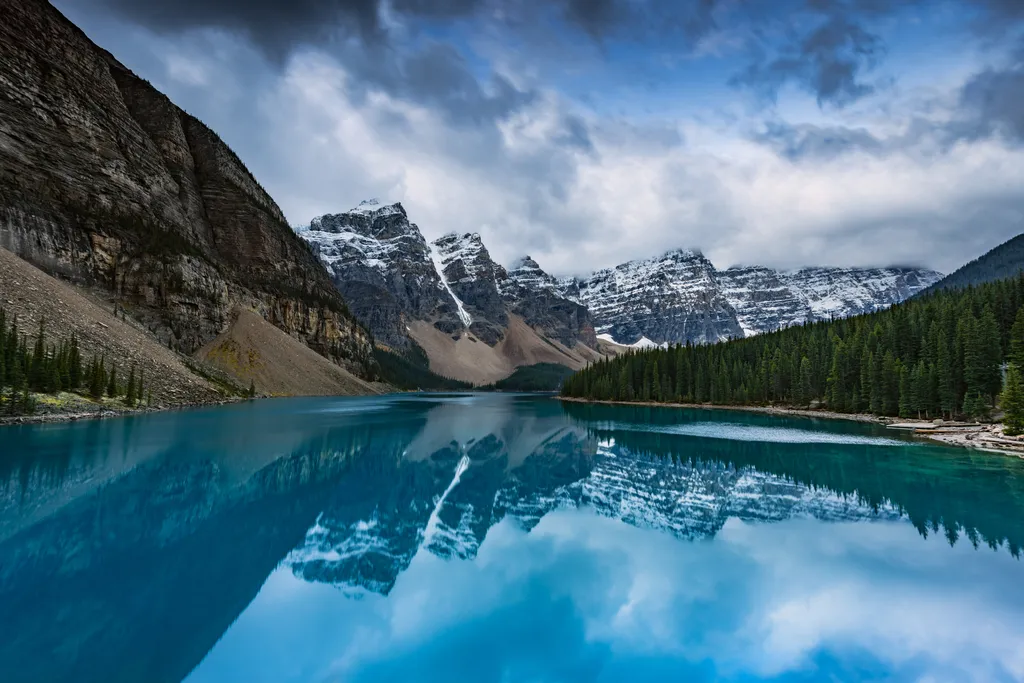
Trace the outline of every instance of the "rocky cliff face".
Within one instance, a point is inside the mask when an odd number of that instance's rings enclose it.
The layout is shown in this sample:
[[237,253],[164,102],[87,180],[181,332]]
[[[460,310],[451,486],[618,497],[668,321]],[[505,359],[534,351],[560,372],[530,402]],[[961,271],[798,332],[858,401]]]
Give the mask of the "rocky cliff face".
[[656,259],[629,262],[582,279],[570,278],[559,283],[561,294],[586,306],[594,316],[598,332],[612,336],[617,342],[630,344],[644,338],[657,342],[680,342],[709,343],[732,337],[743,336],[733,308],[724,295],[714,266],[699,252],[688,250],[673,250]]
[[586,306],[593,315],[598,331],[625,345],[647,340],[657,343],[709,343],[767,332],[800,323],[872,312],[904,300],[938,280],[942,275],[924,268],[809,268],[786,272],[759,266],[716,270],[712,263],[697,251],[675,250],[655,259],[629,262],[584,278],[567,278],[552,285],[548,280],[535,280],[539,286],[552,286],[561,294]]
[[504,269],[492,260],[478,233],[455,234],[449,233],[432,242],[436,255],[439,271],[453,295],[470,316],[469,329],[480,340],[492,346],[502,339],[508,324],[508,315],[504,301],[499,292],[497,282],[506,277]]
[[529,324],[544,329],[548,335],[570,348],[579,341],[591,348],[597,348],[597,339],[590,312],[587,307],[560,294],[558,288],[558,280],[544,271],[530,256],[525,256],[516,263],[498,283],[499,290],[513,312],[523,317]]
[[410,342],[405,328],[410,320],[427,320],[446,333],[453,334],[464,328],[457,305],[435,266],[431,249],[416,225],[411,223],[402,204],[382,205],[376,200],[368,200],[349,212],[325,215],[313,220],[308,228],[299,232],[327,268],[334,284],[345,298],[354,314],[372,330],[377,340],[393,348],[406,348]]
[[218,334],[236,305],[252,309],[285,331],[363,375],[373,371],[369,336],[355,321],[310,249],[289,228],[280,210],[235,155],[208,127],[189,115],[102,50],[44,0],[5,0],[0,38],[0,244],[54,274],[108,290],[166,344],[190,353]]
[[[428,244],[401,204],[385,205],[370,199],[351,211],[319,217],[297,231],[327,267],[333,281],[357,317],[372,330],[377,339],[395,348],[409,347],[408,326],[413,321],[426,321],[455,340],[466,333],[492,347],[506,337],[511,315],[520,316],[531,327],[571,348],[579,342],[594,348],[597,340],[587,307],[561,296],[554,286],[557,282],[530,259],[525,259],[510,272],[493,260],[478,233],[447,234]],[[535,277],[544,280],[544,287],[533,281]]]

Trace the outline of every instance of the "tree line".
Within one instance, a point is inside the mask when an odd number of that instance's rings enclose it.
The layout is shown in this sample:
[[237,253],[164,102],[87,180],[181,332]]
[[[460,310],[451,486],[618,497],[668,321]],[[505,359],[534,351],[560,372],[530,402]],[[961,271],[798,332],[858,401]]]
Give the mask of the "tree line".
[[34,394],[58,394],[63,391],[75,392],[97,401],[108,399],[121,400],[126,407],[135,407],[141,403],[152,404],[152,395],[146,388],[144,372],[132,364],[123,382],[115,363],[104,356],[94,354],[88,362],[84,361],[77,336],[73,333],[69,338],[51,340],[47,338],[45,321],[41,321],[33,339],[21,331],[15,315],[9,321],[6,309],[0,307],[0,413],[13,415],[34,413],[37,406],[37,399]]
[[679,345],[665,349],[641,350],[593,364],[571,376],[563,386],[562,395],[590,400],[703,403],[728,405],[779,404],[801,407],[823,407],[840,412],[923,418],[987,418],[1006,384],[1002,402],[1008,431],[1024,431],[1024,310],[1024,274],[1017,277],[956,291],[940,290],[872,314],[810,323],[752,337],[711,345]]

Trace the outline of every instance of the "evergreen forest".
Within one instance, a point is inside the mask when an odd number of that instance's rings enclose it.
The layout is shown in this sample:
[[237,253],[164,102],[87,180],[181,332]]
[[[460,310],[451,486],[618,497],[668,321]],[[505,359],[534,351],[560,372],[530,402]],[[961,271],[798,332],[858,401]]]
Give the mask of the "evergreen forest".
[[37,394],[58,394],[63,391],[78,393],[95,401],[117,400],[130,407],[151,403],[152,397],[145,385],[144,373],[136,371],[135,365],[119,370],[113,361],[101,356],[93,356],[86,362],[79,348],[78,338],[73,334],[67,338],[50,340],[47,335],[45,321],[41,322],[32,337],[21,331],[16,316],[9,319],[5,309],[0,308],[0,415],[21,415],[35,413],[38,404]]

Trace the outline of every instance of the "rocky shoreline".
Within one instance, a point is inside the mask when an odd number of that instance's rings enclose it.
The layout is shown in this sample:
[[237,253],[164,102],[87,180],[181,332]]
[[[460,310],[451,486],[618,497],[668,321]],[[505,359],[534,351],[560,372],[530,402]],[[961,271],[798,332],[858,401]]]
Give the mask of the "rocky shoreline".
[[915,436],[941,444],[999,453],[1024,458],[1024,440],[1003,435],[1001,423],[989,424],[954,422],[936,422],[921,420],[903,420],[866,414],[841,413],[825,410],[798,409],[773,406],[729,406],[705,404],[604,401],[598,401],[558,396],[558,400],[569,402],[678,408],[726,410],[827,419],[835,419],[877,424],[913,432]]
[[136,408],[100,406],[88,407],[89,400],[83,398],[80,404],[66,410],[41,411],[28,415],[0,416],[0,428],[7,426],[37,424],[52,424],[84,420],[105,419],[158,413],[234,403],[246,399],[240,398],[230,398],[214,401],[203,401],[170,405]]

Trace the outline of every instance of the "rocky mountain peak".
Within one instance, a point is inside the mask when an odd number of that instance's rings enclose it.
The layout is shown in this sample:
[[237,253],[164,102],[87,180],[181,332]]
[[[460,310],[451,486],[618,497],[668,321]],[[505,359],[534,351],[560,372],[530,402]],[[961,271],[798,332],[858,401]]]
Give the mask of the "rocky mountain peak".
[[439,255],[447,277],[450,284],[482,280],[496,281],[498,275],[504,275],[504,269],[492,260],[479,233],[469,233],[459,234],[452,232],[439,237],[432,243]]
[[503,337],[503,329],[508,323],[507,313],[498,288],[498,283],[507,277],[505,270],[492,260],[478,233],[458,233],[450,232],[434,240],[432,244],[439,273],[460,306],[460,310],[468,311],[468,315],[462,316],[464,322],[469,321],[470,328],[482,341],[493,345]]
[[507,273],[507,278],[499,283],[499,288],[506,299],[517,300],[525,296],[535,295],[540,290],[552,291],[562,296],[559,291],[559,280],[549,274],[531,257],[527,255],[515,260]]
[[347,213],[354,214],[365,215],[373,217],[378,217],[397,214],[407,217],[407,213],[401,203],[397,202],[390,204],[385,204],[375,197],[370,199],[361,201],[359,205]]
[[383,205],[377,200],[367,200],[348,212],[324,215],[313,220],[309,228],[299,233],[310,245],[330,274],[334,283],[358,318],[371,329],[378,340],[394,348],[405,348],[409,343],[406,329],[410,320],[427,320],[446,333],[455,333],[464,326],[460,318],[461,307],[443,280],[441,271],[436,268],[431,248],[416,225],[410,222],[402,204]]
[[400,203],[381,205],[378,200],[369,200],[361,202],[355,209],[337,214],[327,214],[313,219],[307,230],[300,230],[300,234],[307,231],[338,234],[354,233],[359,236],[375,239],[383,239],[410,238],[425,248],[426,242],[417,226],[409,222],[407,213]]

